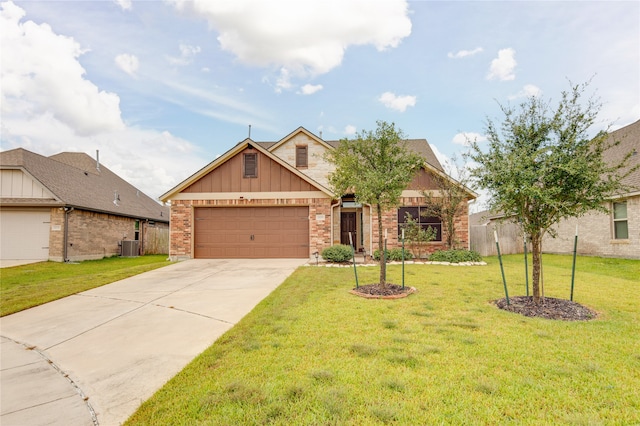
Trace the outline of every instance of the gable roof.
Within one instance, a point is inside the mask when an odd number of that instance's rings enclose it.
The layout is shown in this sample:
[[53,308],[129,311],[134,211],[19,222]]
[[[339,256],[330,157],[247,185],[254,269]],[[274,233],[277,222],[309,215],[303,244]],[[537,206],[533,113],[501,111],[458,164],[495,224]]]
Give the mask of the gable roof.
[[214,170],[239,153],[248,147],[252,147],[281,166],[310,184],[316,187],[321,191],[331,197],[333,196],[331,191],[305,174],[301,172],[271,152],[261,144],[255,142],[249,138],[247,138],[213,161],[186,179],[164,194],[160,196],[160,200],[167,201],[209,173]]
[[[19,169],[37,181],[54,196],[54,200],[49,200],[49,204],[56,204],[122,216],[165,222],[169,222],[169,209],[155,201],[121,178],[106,167],[95,160],[85,153],[64,152],[48,157],[43,156],[21,148],[0,152],[0,169]],[[4,205],[43,204],[43,200],[21,199],[2,199]],[[114,204],[116,198],[120,199]]]
[[265,146],[268,145],[269,151],[273,151],[282,145],[295,136],[300,133],[304,134],[313,140],[323,145],[328,149],[332,149],[332,146],[322,139],[301,126],[283,138],[279,141],[274,143],[268,142],[264,142]]
[[[428,142],[426,139],[422,138],[423,139],[408,139],[404,140],[408,149],[424,158],[428,165],[437,170],[444,172],[444,170],[441,164],[435,155]],[[329,145],[335,148],[340,144],[341,140],[330,140],[326,141]]]
[[610,133],[608,137],[610,141],[620,141],[619,145],[613,147],[603,152],[603,158],[607,164],[612,165],[617,164],[630,152],[635,152],[629,160],[628,170],[634,167],[639,167],[621,182],[626,186],[630,187],[631,194],[640,194],[640,120]]

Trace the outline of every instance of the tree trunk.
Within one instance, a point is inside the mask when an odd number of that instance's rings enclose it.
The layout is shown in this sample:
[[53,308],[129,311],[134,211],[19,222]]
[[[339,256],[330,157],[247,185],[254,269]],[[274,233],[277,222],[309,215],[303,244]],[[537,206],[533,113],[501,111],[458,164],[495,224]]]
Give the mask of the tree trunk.
[[541,274],[541,249],[542,237],[540,233],[536,233],[531,235],[532,252],[532,284],[533,300],[535,305],[539,305],[541,300],[540,284]]
[[454,248],[455,236],[455,223],[454,225],[455,218],[452,218],[448,217],[446,223],[447,221],[447,240],[446,244],[450,250]]
[[380,254],[380,286],[385,287],[386,285],[386,256],[383,238],[382,210],[381,205],[377,203],[376,207],[378,220],[378,243]]

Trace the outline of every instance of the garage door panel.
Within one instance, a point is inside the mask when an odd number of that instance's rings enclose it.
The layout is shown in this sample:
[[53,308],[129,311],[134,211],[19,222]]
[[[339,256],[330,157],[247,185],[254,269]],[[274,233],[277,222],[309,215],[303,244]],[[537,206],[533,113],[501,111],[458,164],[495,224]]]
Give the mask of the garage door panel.
[[0,233],[2,236],[0,246],[0,258],[4,259],[19,260],[48,260],[49,253],[50,211],[26,211],[4,210],[0,212]]
[[196,208],[195,213],[195,250],[194,257],[199,258],[306,258],[309,254],[309,216],[308,207],[295,207],[251,207],[243,208],[231,207],[209,208]]

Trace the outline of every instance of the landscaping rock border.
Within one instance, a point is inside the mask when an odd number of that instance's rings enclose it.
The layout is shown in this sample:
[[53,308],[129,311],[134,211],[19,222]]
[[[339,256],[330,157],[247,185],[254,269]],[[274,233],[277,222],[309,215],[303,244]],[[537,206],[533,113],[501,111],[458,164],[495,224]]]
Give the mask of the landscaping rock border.
[[[488,264],[485,262],[463,262],[457,263],[430,261],[423,262],[417,261],[405,261],[405,265],[411,265],[415,264],[422,265],[435,265],[458,266],[485,266]],[[340,263],[320,262],[317,266],[320,267],[353,267],[353,263]],[[356,263],[356,266],[372,267],[379,266],[379,263]],[[401,265],[403,262],[388,262],[387,265]],[[314,263],[310,262],[303,266],[316,266]]]

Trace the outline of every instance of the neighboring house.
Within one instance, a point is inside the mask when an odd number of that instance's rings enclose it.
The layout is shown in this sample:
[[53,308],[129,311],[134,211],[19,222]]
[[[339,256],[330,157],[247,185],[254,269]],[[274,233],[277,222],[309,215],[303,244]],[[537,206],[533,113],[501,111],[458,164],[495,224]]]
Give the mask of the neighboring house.
[[[248,138],[160,197],[162,202],[171,202],[170,242],[170,258],[175,259],[203,258],[308,258],[334,244],[348,244],[350,232],[357,251],[371,254],[377,247],[377,218],[370,206],[357,203],[353,195],[346,195],[337,200],[328,187],[328,176],[334,167],[324,159],[324,154],[335,147],[340,141],[326,141],[301,127],[277,142],[256,142]],[[399,222],[403,221],[408,210],[416,218],[425,199],[420,190],[436,190],[431,175],[445,173],[425,139],[407,140],[409,148],[422,155],[425,160],[424,166],[403,193],[400,208],[384,213],[383,226],[387,231],[389,249],[398,246]],[[438,240],[429,244],[429,252],[443,247],[442,236],[443,229],[440,219],[421,217],[422,226],[432,226],[438,230]],[[457,239],[463,247],[468,247],[468,212],[466,207],[458,219]],[[475,194],[469,190],[469,199],[475,199]]]
[[[606,203],[607,213],[593,212],[581,217],[563,220],[553,227],[558,234],[555,238],[547,233],[543,239],[542,250],[546,253],[569,254],[573,252],[576,228],[578,232],[577,254],[584,255],[631,258],[640,259],[640,168],[622,182],[628,187],[626,192],[613,197]],[[493,237],[494,229],[498,232],[501,254],[523,253],[522,234],[517,224],[512,221],[504,221],[504,215],[484,211],[471,216],[471,247],[484,255],[492,255],[497,254]],[[620,163],[626,153],[633,152],[629,168],[640,165],[640,120],[632,124],[613,132],[608,136],[613,140],[619,140],[621,144],[604,152],[604,158],[607,163],[612,165]]]
[[[609,213],[593,212],[579,218],[574,218],[563,221],[556,226],[557,237],[546,236],[543,241],[543,251],[551,253],[572,253],[576,228],[578,226],[578,243],[577,250],[578,254],[611,257],[633,258],[640,259],[640,168],[626,178],[623,182],[628,187],[627,191],[612,198],[605,204]],[[620,141],[619,145],[604,152],[604,159],[609,164],[619,164],[624,157],[626,153],[632,152],[630,167],[640,165],[640,120],[629,125],[610,133],[609,138]]]
[[0,256],[1,260],[36,260],[75,261],[100,258],[121,254],[121,248],[124,244],[126,256],[148,253],[168,253],[168,239],[169,209],[150,198],[122,179],[87,154],[66,152],[47,157],[19,148],[0,153],[0,209],[1,241]]

